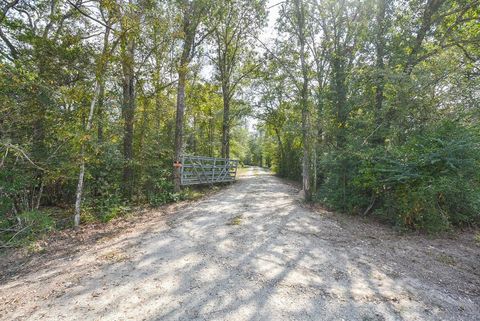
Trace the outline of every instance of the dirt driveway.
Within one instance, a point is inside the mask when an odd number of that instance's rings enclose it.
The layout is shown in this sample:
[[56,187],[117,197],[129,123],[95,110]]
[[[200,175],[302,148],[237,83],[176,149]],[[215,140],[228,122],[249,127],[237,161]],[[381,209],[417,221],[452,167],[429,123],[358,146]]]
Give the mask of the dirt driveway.
[[241,180],[216,194],[168,215],[152,212],[125,227],[121,234],[111,237],[101,237],[93,243],[69,254],[28,261],[28,272],[2,278],[0,288],[0,319],[5,320],[361,320],[480,320],[480,249],[473,239],[473,234],[463,234],[455,239],[434,239],[419,235],[399,235],[388,228],[356,218],[310,209],[299,200],[298,189],[259,169],[248,171]]

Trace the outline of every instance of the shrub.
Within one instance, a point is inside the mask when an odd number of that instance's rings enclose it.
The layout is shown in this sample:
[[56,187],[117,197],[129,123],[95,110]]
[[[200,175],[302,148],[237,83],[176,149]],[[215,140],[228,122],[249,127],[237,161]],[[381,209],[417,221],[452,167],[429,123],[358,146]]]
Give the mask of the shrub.
[[1,239],[2,246],[10,247],[11,246],[16,246],[22,244],[29,243],[41,237],[55,228],[55,222],[52,218],[49,213],[45,211],[34,210],[32,211],[26,211],[16,216],[14,220],[8,220],[4,218],[0,221],[0,228],[2,228]]
[[[434,232],[448,229],[453,225],[473,224],[479,221],[480,205],[480,142],[475,128],[467,128],[452,122],[445,122],[436,127],[413,133],[405,143],[388,148],[376,147],[354,152],[352,149],[340,156],[327,160],[322,168],[327,168],[321,190],[323,199],[326,204],[353,213],[357,213],[373,204],[372,211],[375,215],[400,228],[422,229]],[[341,184],[339,173],[347,176],[346,183]],[[348,197],[339,197],[341,193],[348,195]]]
[[362,209],[368,206],[370,197],[363,187],[354,183],[359,170],[362,160],[359,155],[350,151],[332,151],[323,155],[318,164],[319,172],[319,188],[316,196],[316,200],[331,208],[350,213],[360,213]]

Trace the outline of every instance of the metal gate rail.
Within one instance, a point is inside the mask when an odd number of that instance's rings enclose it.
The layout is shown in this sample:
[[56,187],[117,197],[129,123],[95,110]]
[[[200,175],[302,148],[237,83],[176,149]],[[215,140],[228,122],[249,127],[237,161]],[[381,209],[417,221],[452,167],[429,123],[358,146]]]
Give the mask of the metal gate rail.
[[182,156],[181,167],[181,185],[210,184],[235,181],[238,164],[238,160],[234,160],[230,159],[199,156],[189,156]]

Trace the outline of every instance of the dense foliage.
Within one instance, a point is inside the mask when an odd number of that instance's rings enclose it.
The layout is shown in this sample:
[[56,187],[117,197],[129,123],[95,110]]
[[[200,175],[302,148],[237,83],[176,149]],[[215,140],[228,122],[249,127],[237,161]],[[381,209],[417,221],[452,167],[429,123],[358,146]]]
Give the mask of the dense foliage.
[[[228,147],[228,156],[244,160],[250,157],[248,146],[250,134],[245,128],[245,117],[250,110],[243,96],[243,86],[247,85],[256,66],[251,39],[262,25],[264,17],[263,1],[102,1],[13,0],[1,2],[0,19],[0,234],[7,247],[25,235],[36,235],[60,226],[71,226],[73,213],[81,221],[107,221],[137,205],[148,204],[155,206],[183,198],[188,191],[174,192],[172,177],[172,165],[177,143],[174,137],[179,125],[183,131],[179,149],[184,153],[220,157]],[[177,97],[182,90],[185,97],[183,123],[176,124],[175,118],[178,114]],[[228,94],[229,118],[225,117],[224,96]],[[242,30],[235,29],[236,24],[242,24]],[[229,137],[227,147],[223,137]],[[179,77],[187,80],[180,84]],[[201,66],[209,66],[206,72]]]
[[[255,87],[261,98],[259,114],[267,134],[267,141],[273,139],[278,147],[274,151],[265,149],[262,153],[271,155],[275,170],[283,177],[301,179],[302,145],[309,151],[307,171],[303,173],[303,185],[309,185],[312,192],[310,198],[337,210],[362,215],[374,215],[400,228],[426,229],[432,231],[445,230],[454,225],[469,225],[480,221],[478,108],[480,104],[480,4],[476,1],[410,1],[406,2],[379,0],[370,1],[288,1],[279,7],[278,32],[274,47],[265,46],[266,51],[274,58],[265,69],[265,76]],[[304,85],[308,87],[308,100],[303,97]]]
[[[453,225],[461,225],[474,223],[478,221],[480,210],[480,198],[479,171],[480,161],[478,129],[466,128],[454,122],[446,122],[411,134],[403,144],[386,148],[365,148],[359,149],[351,146],[341,154],[333,152],[323,159],[320,166],[322,174],[318,196],[322,202],[334,208],[353,213],[366,215],[370,212],[399,227],[424,228],[431,230],[444,230]],[[342,165],[346,166],[347,170],[342,169]]]
[[158,205],[183,198],[172,162],[185,154],[239,158],[242,164],[269,166],[281,176],[302,181],[306,198],[345,212],[374,215],[401,228],[437,230],[478,222],[480,201],[479,163],[480,49],[479,0],[431,0],[401,1],[379,0],[291,0],[283,1],[243,0],[99,1],[9,0],[1,2],[0,27],[0,231],[8,245],[23,234],[37,233],[83,221],[108,220],[138,204]]

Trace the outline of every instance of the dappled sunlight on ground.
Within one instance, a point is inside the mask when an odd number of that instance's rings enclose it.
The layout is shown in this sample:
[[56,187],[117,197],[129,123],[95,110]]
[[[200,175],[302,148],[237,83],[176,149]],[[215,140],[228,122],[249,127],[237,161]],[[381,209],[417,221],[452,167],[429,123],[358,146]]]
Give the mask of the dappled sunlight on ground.
[[272,320],[453,320],[473,320],[480,311],[477,301],[453,296],[414,276],[395,274],[395,262],[376,259],[387,252],[368,255],[377,245],[353,238],[338,222],[306,208],[298,198],[298,191],[262,169],[254,168],[242,174],[239,182],[192,206],[166,218],[164,224],[138,230],[100,244],[83,254],[59,261],[21,279],[11,280],[0,287],[0,291],[28,292],[27,299],[9,303],[9,307],[2,311],[1,318],[7,320]]

